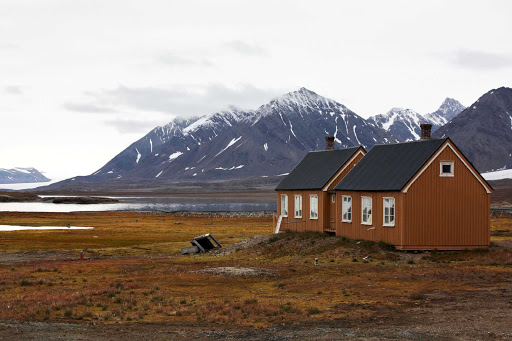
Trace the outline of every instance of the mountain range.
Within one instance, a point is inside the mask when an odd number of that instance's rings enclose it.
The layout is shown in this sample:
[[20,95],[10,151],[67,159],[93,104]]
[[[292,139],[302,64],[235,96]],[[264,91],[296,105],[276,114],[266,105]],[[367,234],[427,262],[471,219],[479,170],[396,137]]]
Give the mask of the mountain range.
[[432,124],[432,132],[434,132],[462,112],[466,108],[459,102],[450,98],[446,98],[437,111],[428,114],[424,116],[410,109],[402,108],[392,108],[388,113],[370,117],[368,121],[379,127],[384,129],[390,133],[401,142],[413,141],[419,139],[421,134],[420,123],[428,123]]
[[275,99],[253,111],[246,111],[233,109],[187,120],[176,119],[164,126],[156,128],[124,150],[99,170],[87,177],[77,177],[70,181],[90,182],[146,180],[159,181],[192,181],[238,179],[250,177],[262,177],[275,176],[287,173],[311,150],[324,149],[326,135],[335,135],[335,146],[339,148],[361,145],[370,149],[374,144],[397,143],[397,139],[384,129],[377,127],[336,101],[323,97],[305,88],[296,91]]
[[424,122],[433,124],[434,137],[450,136],[481,172],[511,166],[512,136],[512,89],[502,88],[490,91],[468,108],[451,98],[446,98],[437,111],[422,115],[410,109],[394,108],[384,115],[378,115],[365,119],[342,104],[302,87],[273,100],[254,110],[232,109],[203,116],[186,119],[176,118],[165,126],[157,127],[128,147],[91,175],[69,179],[51,186],[55,188],[64,185],[68,188],[78,188],[80,184],[87,184],[88,188],[94,188],[96,184],[107,184],[119,188],[126,188],[136,183],[154,184],[163,183],[206,183],[217,181],[256,178],[260,179],[278,177],[288,173],[304,156],[308,151],[325,149],[325,136],[335,136],[335,147],[340,148],[361,145],[368,150],[374,145],[409,141],[418,139],[420,135],[420,124]]
[[26,183],[48,182],[51,181],[35,168],[20,168],[4,169],[0,168],[0,184]]

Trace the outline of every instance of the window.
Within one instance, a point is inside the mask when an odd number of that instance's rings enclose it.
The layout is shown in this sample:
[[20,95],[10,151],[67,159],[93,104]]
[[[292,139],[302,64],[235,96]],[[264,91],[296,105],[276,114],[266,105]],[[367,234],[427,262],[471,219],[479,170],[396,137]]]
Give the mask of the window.
[[286,195],[281,195],[281,215],[284,217],[288,217],[288,196]]
[[310,195],[310,219],[318,219],[318,196],[316,195]]
[[302,196],[300,195],[295,195],[294,199],[295,207],[295,218],[302,218]]
[[395,198],[383,198],[383,225],[386,226],[395,226]]
[[331,197],[331,202],[334,203],[335,201],[335,199],[336,195],[334,194],[332,194]]
[[443,177],[453,177],[454,175],[454,162],[452,161],[444,161],[440,162],[440,176]]
[[372,225],[372,198],[370,197],[362,197],[362,220],[361,218],[362,224],[368,225]]
[[342,196],[342,222],[351,222],[352,220],[352,198],[349,196]]

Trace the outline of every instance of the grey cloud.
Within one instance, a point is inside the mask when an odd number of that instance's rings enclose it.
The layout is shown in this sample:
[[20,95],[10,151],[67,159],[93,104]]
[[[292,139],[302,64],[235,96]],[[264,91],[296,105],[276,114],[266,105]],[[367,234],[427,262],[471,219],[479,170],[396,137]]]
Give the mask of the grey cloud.
[[150,121],[146,120],[142,121],[125,119],[117,119],[115,120],[109,120],[104,122],[106,125],[114,127],[119,133],[124,134],[131,134],[146,133],[150,130],[158,126],[167,123],[160,121]]
[[226,43],[225,46],[241,54],[256,56],[259,55],[264,55],[268,52],[265,49],[256,45],[249,44],[245,42],[238,40],[237,40]]
[[20,87],[18,86],[7,86],[4,88],[4,92],[8,94],[15,95],[22,95],[23,93]]
[[71,111],[87,113],[117,113],[117,110],[110,108],[89,103],[66,103],[65,105],[64,103],[64,108]]
[[491,52],[472,50],[462,49],[454,52],[450,57],[450,61],[454,64],[462,67],[474,69],[496,69],[508,67],[512,67],[512,55],[508,54],[490,53]]
[[168,53],[158,56],[156,59],[159,63],[172,66],[200,66],[209,67],[214,66],[212,62],[206,59],[202,58],[183,57],[172,53]]
[[167,113],[183,116],[190,116],[211,113],[229,108],[231,106],[247,109],[254,109],[273,98],[283,93],[283,91],[259,89],[251,85],[243,85],[233,89],[220,84],[212,84],[204,86],[180,86],[169,88],[145,87],[129,87],[121,85],[115,89],[102,91],[88,94],[94,99],[93,104],[102,107],[135,109],[139,111]]

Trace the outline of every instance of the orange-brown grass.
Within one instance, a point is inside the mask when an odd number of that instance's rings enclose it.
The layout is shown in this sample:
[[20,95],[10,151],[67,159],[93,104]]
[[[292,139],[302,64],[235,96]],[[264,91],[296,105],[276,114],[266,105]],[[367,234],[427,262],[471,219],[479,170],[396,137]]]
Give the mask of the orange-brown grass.
[[103,250],[110,254],[134,254],[159,252],[170,253],[177,253],[184,243],[201,234],[210,233],[219,238],[227,245],[255,235],[267,234],[271,232],[272,218],[235,218],[179,217],[171,215],[122,212],[101,212],[99,213],[0,213],[0,225],[53,226],[82,226],[95,227],[90,230],[50,230],[1,232],[0,239],[0,252],[8,252],[42,250],[77,249],[106,248],[112,250]]
[[492,240],[497,241],[505,241],[512,242],[512,219],[508,218],[503,219],[499,219],[491,219],[491,236]]
[[[512,249],[495,245],[488,250],[414,253],[393,251],[387,245],[327,236],[314,233],[285,233],[265,239],[250,249],[235,245],[230,248],[233,253],[213,253],[195,256],[153,257],[113,257],[82,261],[60,261],[48,260],[0,266],[0,320],[63,321],[82,321],[99,323],[166,322],[189,324],[219,324],[227,326],[266,326],[287,323],[337,322],[345,326],[355,326],[400,323],[401,326],[418,322],[412,319],[414,308],[423,307],[422,313],[429,316],[433,309],[445,309],[446,300],[464,301],[477,311],[482,303],[496,298],[492,293],[509,286],[512,275]],[[211,232],[224,244],[254,235],[269,234],[270,220],[266,218],[209,219],[127,214],[96,214],[77,214],[72,224],[98,226],[93,235],[104,232],[99,239],[111,240],[111,244],[103,242],[94,247],[123,250],[130,245],[149,244],[152,251],[160,243],[174,245],[169,250],[184,246],[193,235]],[[205,272],[218,267],[252,268],[262,270],[258,276],[238,276]],[[43,219],[55,219],[54,223],[67,223],[74,215],[42,215]],[[12,250],[21,250],[30,241],[19,233]],[[493,221],[493,228],[510,228],[510,221]],[[91,235],[78,235],[68,243],[77,245]],[[141,234],[140,239],[134,237],[135,230]],[[314,265],[314,258],[319,258],[320,265]],[[168,224],[178,220],[182,225]],[[64,233],[62,240],[67,243]]]

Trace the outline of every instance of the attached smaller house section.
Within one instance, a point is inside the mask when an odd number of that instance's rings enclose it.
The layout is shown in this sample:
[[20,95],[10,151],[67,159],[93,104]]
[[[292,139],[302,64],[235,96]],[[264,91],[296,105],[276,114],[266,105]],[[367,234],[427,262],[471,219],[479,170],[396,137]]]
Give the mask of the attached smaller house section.
[[280,231],[301,231],[336,232],[336,197],[334,193],[330,193],[343,177],[362,159],[366,152],[361,146],[344,149],[333,149],[334,137],[327,137],[327,145],[329,149],[309,152],[301,162],[286,176],[276,188],[278,205],[278,213],[280,224]]

